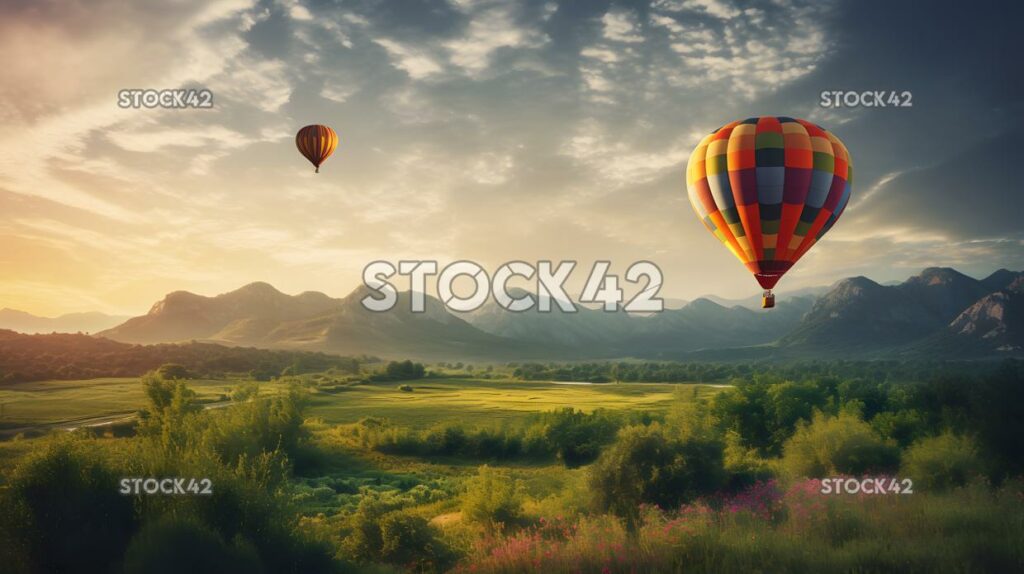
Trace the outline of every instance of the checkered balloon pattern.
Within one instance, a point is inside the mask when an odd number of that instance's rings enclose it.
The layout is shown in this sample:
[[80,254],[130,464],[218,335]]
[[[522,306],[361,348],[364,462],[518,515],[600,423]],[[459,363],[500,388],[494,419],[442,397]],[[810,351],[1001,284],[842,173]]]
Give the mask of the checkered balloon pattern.
[[729,123],[703,138],[690,156],[687,167],[687,185],[690,202],[704,224],[754,275],[764,289],[770,289],[835,223],[848,203],[852,186],[852,165],[847,148],[836,136],[817,125],[801,119],[764,116]]

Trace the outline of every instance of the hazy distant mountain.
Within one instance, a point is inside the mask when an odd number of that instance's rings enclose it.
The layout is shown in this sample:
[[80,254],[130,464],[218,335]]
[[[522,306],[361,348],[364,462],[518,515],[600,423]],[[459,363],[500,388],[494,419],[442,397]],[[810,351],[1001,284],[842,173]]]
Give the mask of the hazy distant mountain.
[[[754,310],[738,305],[724,306],[703,297],[677,308],[647,315],[633,315],[622,312],[608,312],[580,307],[576,313],[563,312],[552,306],[552,312],[540,312],[535,309],[510,314],[492,302],[470,315],[468,320],[482,330],[509,338],[555,344],[581,349],[588,357],[666,357],[689,351],[711,347],[763,344],[777,339],[794,327],[813,302],[813,297],[796,297],[782,303],[774,310]],[[511,294],[518,298],[527,292],[520,290]]]
[[754,310],[738,305],[726,307],[705,298],[700,298],[677,310],[670,310],[639,320],[633,333],[624,345],[634,356],[659,357],[668,357],[691,351],[713,348],[752,346],[772,342],[789,332],[797,325],[813,303],[813,297],[798,297],[779,303],[774,309],[766,310],[760,309]]
[[136,343],[154,343],[198,340],[263,347],[305,349],[347,354],[377,354],[389,357],[426,358],[430,357],[463,358],[532,356],[540,358],[552,356],[563,349],[502,338],[479,330],[445,310],[438,300],[427,295],[426,313],[411,313],[408,292],[399,294],[399,303],[389,312],[370,312],[360,302],[370,291],[361,287],[345,298],[335,299],[318,292],[308,292],[293,296],[282,293],[266,283],[254,283],[231,292],[212,297],[206,297],[183,291],[173,292],[152,307],[147,315],[130,319],[121,325],[98,334],[117,341]]
[[[551,312],[540,312],[538,304],[529,310],[521,312],[508,312],[490,299],[482,308],[464,315],[466,320],[479,329],[492,334],[513,339],[543,343],[552,343],[564,346],[587,349],[595,355],[615,354],[611,348],[617,348],[635,329],[641,320],[624,312],[607,312],[576,305],[577,312],[564,312],[553,301],[550,305]],[[524,289],[509,289],[509,295],[517,299],[529,294]],[[535,300],[541,299],[534,293]]]
[[194,340],[213,340],[237,343],[257,343],[282,322],[321,315],[337,307],[341,301],[318,292],[307,292],[294,296],[284,294],[267,283],[255,282],[233,291],[212,297],[207,297],[184,291],[173,292],[155,304],[146,315],[130,319],[122,324],[98,334],[113,340],[136,343],[152,343]]
[[972,354],[997,354],[1020,347],[1020,272],[1001,270],[980,281],[948,268],[929,268],[897,285],[881,285],[862,276],[841,280],[820,296],[791,294],[771,310],[720,304],[706,297],[648,316],[613,313],[578,306],[576,312],[506,312],[492,302],[475,312],[462,314],[449,313],[438,300],[428,295],[425,313],[411,313],[408,292],[401,293],[399,303],[390,311],[377,313],[366,310],[360,302],[370,291],[361,287],[340,300],[313,291],[291,297],[264,283],[255,283],[212,298],[179,291],[168,295],[147,313],[99,334],[105,337],[134,344],[202,340],[248,346],[443,360],[566,360],[626,357],[649,358],[705,358],[712,360],[752,358],[835,357],[849,358],[904,355],[946,355],[950,345],[973,349]]
[[[761,291],[755,286],[751,291],[751,295],[741,299],[729,299],[711,294],[705,295],[701,297],[712,301],[718,304],[726,307],[741,306],[756,310],[761,309],[762,299]],[[783,289],[777,290],[776,295],[776,301],[781,302],[796,298],[813,299],[823,294],[829,290],[829,286],[814,286],[791,290]]]
[[128,317],[107,315],[99,312],[86,312],[65,314],[57,317],[41,317],[22,311],[5,308],[0,310],[0,328],[28,334],[45,333],[91,333],[104,330],[123,322]]
[[555,358],[560,355],[572,357],[572,349],[555,344],[542,344],[536,341],[512,339],[484,332],[446,310],[440,301],[425,294],[426,308],[424,313],[412,313],[410,302],[410,292],[399,293],[398,303],[387,312],[371,312],[360,303],[370,291],[362,286],[343,299],[339,305],[329,313],[305,320],[283,323],[266,337],[267,342],[279,346],[291,346],[351,354],[364,353],[392,357],[471,359]]

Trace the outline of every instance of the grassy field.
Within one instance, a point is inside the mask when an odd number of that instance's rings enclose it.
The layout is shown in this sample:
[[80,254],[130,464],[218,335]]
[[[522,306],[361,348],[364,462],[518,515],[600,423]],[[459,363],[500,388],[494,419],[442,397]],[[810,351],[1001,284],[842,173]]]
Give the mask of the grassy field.
[[[678,388],[698,385],[659,383],[634,383],[589,385],[507,380],[456,379],[428,379],[412,382],[413,392],[399,390],[402,382],[381,382],[340,388],[334,392],[316,392],[308,415],[329,424],[352,423],[369,416],[385,418],[403,426],[424,427],[445,421],[479,424],[498,424],[522,418],[531,413],[569,406],[589,412],[597,408],[632,409],[660,412],[667,407]],[[102,378],[89,380],[51,381],[21,383],[0,388],[0,430],[35,425],[48,425],[134,413],[146,403],[142,387],[138,378]],[[215,401],[240,383],[240,379],[201,379],[188,382],[203,401]],[[261,383],[262,392],[274,392],[284,385],[278,382]],[[716,388],[705,385],[698,388],[700,394],[713,393]]]
[[398,389],[403,383],[377,383],[348,387],[332,395],[323,393],[317,394],[308,415],[329,424],[352,423],[369,416],[385,418],[401,426],[423,428],[441,422],[458,422],[471,425],[499,424],[519,420],[532,413],[570,407],[589,412],[599,408],[662,412],[667,408],[675,392],[682,387],[695,388],[702,395],[717,391],[715,387],[684,384],[647,383],[597,384],[592,385],[504,380],[427,379],[413,382],[411,392]]
[[[143,389],[138,378],[102,378],[89,380],[47,381],[20,383],[0,388],[0,429],[39,424],[49,424],[74,421],[84,419],[133,413],[145,404]],[[189,384],[203,400],[215,400],[239,382],[235,380],[193,380]]]

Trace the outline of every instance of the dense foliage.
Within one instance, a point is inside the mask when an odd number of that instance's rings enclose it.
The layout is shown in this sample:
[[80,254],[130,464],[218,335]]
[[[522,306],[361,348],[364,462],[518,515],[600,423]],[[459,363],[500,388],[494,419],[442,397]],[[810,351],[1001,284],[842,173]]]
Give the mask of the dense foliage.
[[63,380],[105,377],[138,377],[171,362],[182,367],[192,376],[212,376],[227,373],[255,373],[265,380],[284,374],[299,374],[334,369],[347,373],[359,372],[360,359],[326,354],[236,347],[194,342],[180,344],[132,345],[81,334],[26,335],[0,329],[0,384],[18,382],[56,379]]

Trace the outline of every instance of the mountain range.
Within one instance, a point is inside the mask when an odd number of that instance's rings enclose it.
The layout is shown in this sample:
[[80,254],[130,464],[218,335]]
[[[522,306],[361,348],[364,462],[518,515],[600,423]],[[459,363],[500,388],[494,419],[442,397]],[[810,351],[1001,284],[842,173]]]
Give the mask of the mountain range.
[[97,312],[70,313],[54,317],[44,317],[13,309],[3,308],[0,312],[0,329],[6,329],[28,334],[45,333],[93,333],[113,327],[125,321],[129,317],[109,315]]
[[368,312],[360,302],[370,292],[362,286],[343,298],[333,298],[315,291],[288,296],[266,283],[255,283],[211,298],[183,291],[171,292],[144,315],[129,319],[96,334],[116,341],[146,344],[189,341],[214,342],[228,345],[438,360],[572,360],[622,358],[734,360],[739,359],[940,357],[947,358],[978,358],[1021,355],[1024,347],[1024,273],[1001,269],[980,281],[949,268],[929,268],[903,282],[883,285],[861,276],[845,279],[826,289],[805,290],[780,300],[775,310],[752,309],[747,300],[724,305],[706,296],[646,317],[577,306],[577,312],[506,312],[491,301],[472,313],[454,314],[428,294],[425,313],[411,313],[408,292],[399,293],[399,302],[390,312]]

